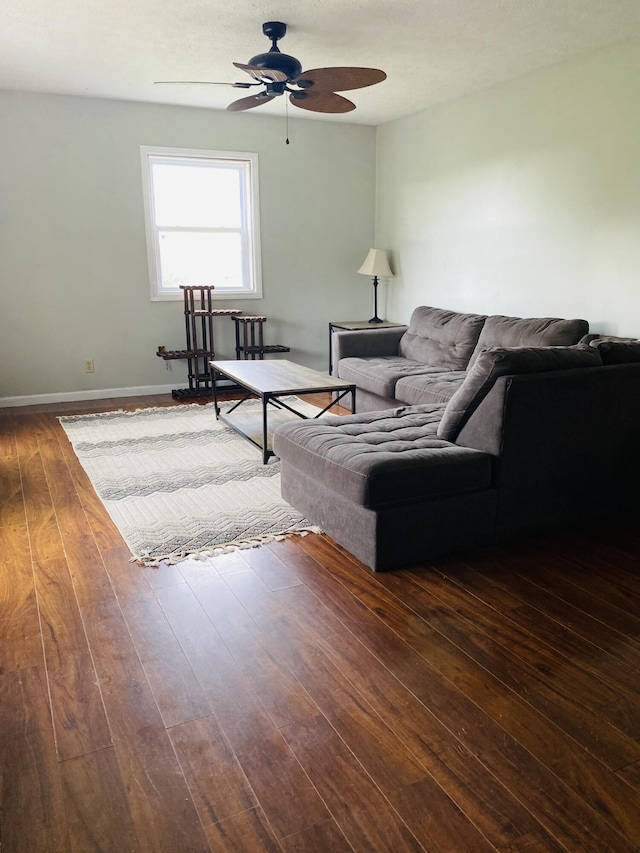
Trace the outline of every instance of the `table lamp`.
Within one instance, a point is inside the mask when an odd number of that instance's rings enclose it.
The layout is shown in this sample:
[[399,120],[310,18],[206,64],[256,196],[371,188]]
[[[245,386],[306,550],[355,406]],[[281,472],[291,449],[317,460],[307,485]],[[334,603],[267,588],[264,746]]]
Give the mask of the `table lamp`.
[[377,298],[378,277],[393,277],[393,273],[390,269],[386,250],[371,248],[364,262],[357,272],[361,274],[368,275],[373,277],[374,296],[374,315],[369,321],[369,323],[380,323],[384,321],[378,317]]

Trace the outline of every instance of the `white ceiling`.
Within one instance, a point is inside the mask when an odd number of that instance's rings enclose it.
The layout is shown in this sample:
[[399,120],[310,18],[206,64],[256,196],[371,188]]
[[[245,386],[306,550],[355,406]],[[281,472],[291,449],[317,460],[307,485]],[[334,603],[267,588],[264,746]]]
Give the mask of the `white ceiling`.
[[[153,81],[175,79],[223,81],[250,80],[231,65],[268,50],[269,42],[262,33],[262,23],[271,19],[285,22],[289,29],[279,48],[299,58],[305,70],[339,64],[381,68],[389,74],[386,82],[347,94],[358,106],[354,113],[320,118],[377,125],[611,43],[640,35],[640,0],[296,0],[238,0],[94,0],[2,0],[0,7],[0,88],[220,108],[249,93],[223,86],[159,86]],[[283,114],[283,97],[257,108],[262,113]],[[319,116],[292,107],[296,117],[312,118]]]

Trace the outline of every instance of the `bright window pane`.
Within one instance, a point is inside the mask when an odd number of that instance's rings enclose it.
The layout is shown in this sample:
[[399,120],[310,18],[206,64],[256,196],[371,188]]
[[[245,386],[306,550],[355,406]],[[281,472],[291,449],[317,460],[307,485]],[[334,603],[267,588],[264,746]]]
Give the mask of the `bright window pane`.
[[151,292],[153,301],[183,299],[180,286],[213,287],[212,299],[261,298],[262,294],[259,232],[258,159],[254,152],[235,152],[141,146],[142,171]]
[[161,278],[163,288],[175,288],[181,285],[194,286],[213,286],[218,289],[241,288],[243,284],[242,242],[241,235],[237,233],[175,232],[161,230],[158,235],[160,250]]
[[153,163],[152,167],[156,225],[162,227],[173,226],[215,228],[222,227],[241,228],[241,175],[237,167],[211,166],[206,165]]

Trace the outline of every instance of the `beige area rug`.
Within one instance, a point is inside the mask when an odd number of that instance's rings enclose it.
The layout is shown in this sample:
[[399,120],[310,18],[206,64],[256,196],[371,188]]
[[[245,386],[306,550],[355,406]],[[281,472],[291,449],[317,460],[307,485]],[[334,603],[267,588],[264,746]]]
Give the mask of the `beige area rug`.
[[[190,555],[211,556],[238,548],[250,547],[294,533],[314,531],[305,518],[280,497],[280,462],[274,457],[264,466],[260,450],[215,418],[213,404],[201,405],[194,404],[177,406],[64,417],[59,418],[78,458],[136,560],[146,565],[158,565],[161,561],[176,562]],[[296,408],[311,413],[318,410],[297,399]],[[241,408],[254,407],[259,412],[259,402],[249,401]]]

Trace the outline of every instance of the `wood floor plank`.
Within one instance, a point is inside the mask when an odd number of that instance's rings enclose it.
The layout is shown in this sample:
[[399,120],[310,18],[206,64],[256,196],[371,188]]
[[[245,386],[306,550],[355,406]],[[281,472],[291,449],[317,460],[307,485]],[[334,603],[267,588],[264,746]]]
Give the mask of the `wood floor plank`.
[[284,853],[311,853],[311,851],[331,851],[331,853],[352,853],[353,849],[333,819],[323,824],[317,825],[307,830],[280,840],[280,845]]
[[34,667],[14,672],[0,672],[0,765],[2,769],[2,816],[1,831],[2,849],[14,853],[31,853],[36,850],[45,853],[61,853],[69,849],[68,835],[59,768],[56,757],[54,737],[47,693],[47,685],[43,667]]
[[126,799],[123,782],[113,747],[63,761],[61,771],[66,813],[68,821],[71,853],[85,853],[89,851],[124,851],[135,853],[148,849],[139,843]]
[[38,446],[47,478],[50,490],[54,503],[63,495],[77,495],[75,484],[61,450],[56,432],[51,433],[48,429],[45,434],[40,434],[38,441]]
[[73,583],[66,560],[60,558],[51,560],[35,562],[33,567],[42,629],[42,637],[45,654],[48,664],[52,665],[70,655],[86,656],[90,653],[82,617],[75,594]]
[[241,632],[252,633],[255,629],[255,623],[247,611],[240,603],[229,587],[218,573],[213,573],[206,566],[202,567],[196,563],[183,565],[182,573],[219,634],[223,639],[227,637],[235,637]]
[[19,460],[17,455],[10,456],[0,456],[0,527],[26,523]]
[[618,771],[617,775],[624,780],[637,791],[640,792],[640,762],[636,762]]
[[454,850],[458,853],[479,853],[479,851],[494,851],[493,845],[480,834],[479,830],[430,777],[401,789],[391,792],[389,796],[390,802],[398,813],[411,828],[412,832],[425,849],[437,851]]
[[28,533],[25,524],[0,528],[0,671],[4,670],[11,671],[43,665],[42,644],[32,566],[29,551]]
[[66,560],[58,559],[35,563],[34,571],[51,699],[51,711],[55,727],[58,756],[62,760],[111,746],[111,735],[98,682],[73,584]]
[[179,760],[203,825],[220,822],[234,815],[252,809],[258,805],[258,801],[246,778],[238,761],[215,717],[211,715],[170,728],[169,735]]
[[284,739],[265,710],[259,708],[250,713],[245,709],[242,716],[232,720],[227,717],[223,720],[223,729],[253,790],[277,836],[282,837],[304,830],[316,824],[325,822],[330,816],[323,801]]
[[239,552],[244,560],[268,588],[272,591],[293,586],[299,585],[300,581],[294,571],[284,563],[276,558],[269,549],[261,547]]
[[116,757],[127,792],[128,804],[138,837],[144,838],[150,849],[163,852],[208,850],[208,844],[180,767],[161,719],[160,713],[130,637],[122,614],[114,601],[104,601],[86,608],[85,615],[88,636],[112,733]]
[[14,671],[43,665],[42,643],[40,638],[36,595],[32,588],[22,599],[18,600],[18,594],[14,595],[10,608],[3,605],[2,610],[5,615],[0,618],[0,671]]
[[132,639],[152,690],[165,726],[169,727],[210,714],[212,709],[189,664],[153,591],[149,588],[146,597],[127,598],[121,599],[121,608]]
[[178,584],[184,584],[185,580],[181,570],[180,564],[173,564],[161,563],[159,566],[147,568],[140,567],[145,574],[147,582],[154,589],[160,589]]
[[175,634],[218,719],[227,715],[242,714],[245,707],[251,710],[262,707],[250,681],[238,665],[190,587],[186,583],[173,587],[156,590],[156,594]]
[[21,572],[29,573],[31,565],[31,558],[28,531],[26,523],[0,527],[0,566],[7,568],[0,578],[0,582],[4,585],[10,585],[12,576],[12,566],[17,566]]
[[115,596],[99,550],[87,523],[84,511],[76,494],[63,492],[56,497],[54,505],[59,528],[64,546],[66,558],[73,582],[75,592],[81,607],[86,607],[101,601],[114,600]]
[[253,691],[278,728],[288,724],[313,717],[318,713],[318,707],[304,687],[287,666],[283,664],[273,652],[266,638],[244,632],[234,640],[227,639],[226,644],[238,667],[252,687]]
[[4,414],[0,414],[0,457],[8,457],[17,455],[17,446],[16,433],[17,429],[16,418],[10,415]]
[[69,655],[62,659],[58,659],[51,665],[47,664],[47,669],[52,713],[56,737],[56,744],[59,760],[64,760],[108,747],[112,744],[111,736],[91,655]]
[[158,570],[150,567],[143,567],[132,561],[129,549],[125,544],[117,547],[101,550],[101,556],[113,589],[118,600],[133,600],[140,597],[147,597],[152,586],[149,581]]
[[[315,719],[284,727],[282,733],[329,809],[340,828],[355,849],[366,849],[363,844],[372,842],[370,819],[372,814],[378,815],[378,821],[384,816],[384,833],[376,835],[372,850],[416,851],[422,849],[416,839],[368,775],[362,766],[322,715],[318,715]],[[485,849],[478,846],[478,851]]]
[[[244,571],[247,567],[247,561],[243,558],[243,551],[237,550],[224,554],[218,555],[215,559],[214,563],[216,572],[221,575],[226,573],[240,570]],[[251,549],[252,552],[257,549]]]
[[34,560],[45,560],[64,557],[64,552],[53,505],[48,487],[48,483],[40,454],[37,446],[19,457],[20,469],[22,478],[26,515],[31,551]]
[[[277,853],[281,849],[262,809],[257,807],[234,815],[218,823],[210,824],[205,827],[211,850],[218,853]],[[322,848],[317,848],[319,853]]]

